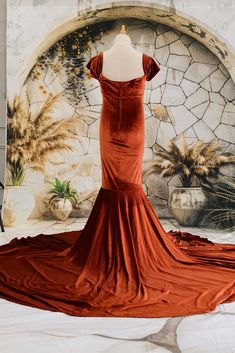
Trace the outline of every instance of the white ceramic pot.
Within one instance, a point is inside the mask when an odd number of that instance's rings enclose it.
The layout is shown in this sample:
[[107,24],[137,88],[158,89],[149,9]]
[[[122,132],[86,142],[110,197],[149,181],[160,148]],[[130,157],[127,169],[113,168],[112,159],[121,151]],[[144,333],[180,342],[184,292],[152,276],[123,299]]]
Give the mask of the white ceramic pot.
[[35,199],[33,194],[29,186],[25,185],[16,186],[12,186],[6,185],[4,190],[3,205],[2,214],[3,212],[3,222],[4,226],[18,226],[23,224],[27,219],[31,213],[35,205]]
[[181,225],[186,226],[194,226],[198,224],[203,210],[208,202],[208,198],[204,192],[201,186],[195,186],[190,187],[177,187],[170,193],[168,201],[168,207],[170,211],[175,218]]
[[53,216],[54,217],[58,220],[64,221],[68,219],[68,217],[72,210],[72,205],[71,201],[67,199],[55,198],[50,202],[50,211]]

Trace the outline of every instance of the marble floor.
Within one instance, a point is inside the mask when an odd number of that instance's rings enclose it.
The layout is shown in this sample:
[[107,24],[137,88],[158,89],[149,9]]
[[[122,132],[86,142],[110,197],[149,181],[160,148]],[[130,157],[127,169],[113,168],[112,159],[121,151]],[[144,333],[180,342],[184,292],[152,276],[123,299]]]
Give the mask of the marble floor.
[[[28,307],[0,299],[0,353],[7,353],[118,353],[141,353],[146,352],[167,353],[235,353],[235,302],[218,305],[213,312],[185,317],[147,319],[141,318],[129,318],[75,317],[60,313]],[[0,245],[9,242],[12,238],[30,235],[34,236],[40,233],[52,233],[78,229],[82,229],[86,222],[86,218],[81,219],[70,219],[66,222],[51,220],[28,220],[24,226],[15,228],[6,227],[5,232],[0,233]],[[211,229],[182,227],[173,219],[161,219],[161,222],[166,230],[177,229],[188,231],[206,237],[210,240],[223,243],[235,243],[235,232],[228,233]]]

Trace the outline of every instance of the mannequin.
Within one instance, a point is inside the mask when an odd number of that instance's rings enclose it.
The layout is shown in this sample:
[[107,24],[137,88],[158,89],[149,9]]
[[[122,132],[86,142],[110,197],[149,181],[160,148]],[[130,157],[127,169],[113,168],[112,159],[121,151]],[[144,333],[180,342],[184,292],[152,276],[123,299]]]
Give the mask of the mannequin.
[[135,49],[132,46],[130,37],[127,35],[123,24],[122,29],[119,34],[115,37],[114,42],[111,48],[103,52],[103,60],[102,75],[111,80],[120,81],[127,81],[144,75],[143,65],[142,58],[142,52]]

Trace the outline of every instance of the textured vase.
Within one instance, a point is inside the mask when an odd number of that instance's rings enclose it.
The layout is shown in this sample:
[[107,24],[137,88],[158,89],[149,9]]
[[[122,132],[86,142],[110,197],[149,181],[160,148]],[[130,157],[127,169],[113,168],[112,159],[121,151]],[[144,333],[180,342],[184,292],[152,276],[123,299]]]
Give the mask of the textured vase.
[[170,212],[181,225],[186,226],[194,226],[198,224],[200,220],[201,215],[204,208],[208,202],[208,198],[203,191],[202,187],[198,186],[193,187],[177,187],[170,193],[168,201],[168,207]]
[[55,198],[50,203],[50,210],[52,215],[58,220],[65,221],[68,217],[72,210],[72,205],[71,201],[67,199]]
[[17,186],[11,186],[7,185],[4,190],[3,207],[3,222],[4,226],[15,226],[22,225],[27,219],[31,213],[35,205],[35,198],[29,186],[25,185]]

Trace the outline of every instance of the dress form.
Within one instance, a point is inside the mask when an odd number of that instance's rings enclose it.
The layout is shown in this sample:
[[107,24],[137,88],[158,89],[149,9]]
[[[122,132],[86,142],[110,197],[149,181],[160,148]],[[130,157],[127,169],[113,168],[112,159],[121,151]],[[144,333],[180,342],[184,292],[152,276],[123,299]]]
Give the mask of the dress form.
[[102,74],[106,77],[112,80],[119,81],[127,81],[135,78],[144,75],[142,55],[144,55],[141,52],[133,48],[132,46],[130,37],[126,34],[121,33],[116,36],[113,44],[111,48],[103,52],[103,61]]

